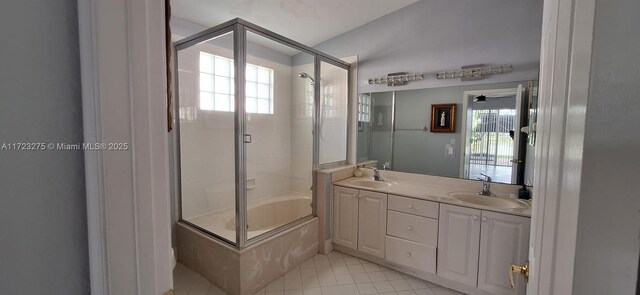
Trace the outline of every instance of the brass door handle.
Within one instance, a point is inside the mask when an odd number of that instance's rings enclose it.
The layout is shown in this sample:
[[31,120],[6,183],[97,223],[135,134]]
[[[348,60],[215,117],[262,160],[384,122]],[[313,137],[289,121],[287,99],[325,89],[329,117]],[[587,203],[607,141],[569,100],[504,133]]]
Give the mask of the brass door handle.
[[514,159],[510,160],[511,163],[522,163],[522,160]]
[[529,273],[529,269],[528,260],[525,264],[521,265],[511,264],[509,274],[510,283],[512,288],[515,288],[515,284],[514,273],[518,273],[524,276],[525,282],[528,282]]

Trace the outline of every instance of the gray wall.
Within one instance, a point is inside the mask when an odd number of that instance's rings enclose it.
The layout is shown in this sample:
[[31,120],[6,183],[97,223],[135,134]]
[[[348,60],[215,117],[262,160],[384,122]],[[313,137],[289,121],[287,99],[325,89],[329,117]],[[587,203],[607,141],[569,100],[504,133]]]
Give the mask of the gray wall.
[[[407,172],[441,176],[458,177],[460,164],[459,151],[460,142],[462,137],[461,130],[462,101],[463,90],[458,87],[422,89],[396,92],[396,132],[394,136],[394,144],[393,167],[395,171]],[[424,132],[420,130],[423,125],[430,129],[431,109],[431,104],[443,104],[446,103],[457,103],[456,118],[456,128],[455,133],[440,133]],[[456,151],[454,157],[445,157],[445,145],[450,143],[451,138],[456,141]]]
[[[88,258],[83,156],[83,151],[14,151],[0,150],[0,294],[89,294]],[[83,141],[79,65],[77,10],[75,0],[46,1],[29,0],[25,1],[4,1],[0,10],[0,127],[0,143],[33,142],[55,142],[78,143]]]
[[597,0],[596,5],[590,88],[587,108],[579,207],[577,242],[573,294],[635,294],[640,246],[640,140],[640,103],[637,84],[640,79],[640,35],[636,32],[640,24],[637,14],[640,9],[640,0]]
[[[509,1],[505,0],[431,0],[417,2],[341,35],[321,43],[313,47],[331,55],[340,57],[358,55],[358,92],[377,92],[390,90],[386,85],[368,85],[367,79],[395,72],[424,72],[427,79],[409,83],[405,86],[394,87],[394,90],[412,89],[515,81],[536,80],[538,75],[543,0],[533,0]],[[458,79],[439,80],[435,79],[435,72],[458,69],[462,66],[479,63],[490,64],[499,64],[510,63],[514,65],[514,72],[510,74],[497,75],[481,81],[462,82]],[[294,56],[294,65],[298,62]]]

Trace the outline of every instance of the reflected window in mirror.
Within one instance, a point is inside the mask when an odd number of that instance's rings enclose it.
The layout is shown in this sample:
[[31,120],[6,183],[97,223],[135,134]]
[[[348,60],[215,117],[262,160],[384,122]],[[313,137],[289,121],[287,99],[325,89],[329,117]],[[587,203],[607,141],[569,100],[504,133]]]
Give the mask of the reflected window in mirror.
[[358,97],[358,122],[370,122],[370,118],[371,114],[370,115],[371,103],[371,96],[367,94],[360,94]]

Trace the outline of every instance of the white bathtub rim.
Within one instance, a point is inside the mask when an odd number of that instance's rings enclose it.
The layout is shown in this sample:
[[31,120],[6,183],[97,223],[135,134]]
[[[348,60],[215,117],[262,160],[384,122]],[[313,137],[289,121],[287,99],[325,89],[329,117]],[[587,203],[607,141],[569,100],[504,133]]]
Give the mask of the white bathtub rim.
[[[297,192],[293,191],[288,192],[284,193],[265,197],[252,201],[247,204],[247,210],[256,207],[256,206],[265,204],[274,200],[285,200],[303,198],[307,198],[312,199],[312,196]],[[224,208],[212,211],[208,211],[188,218],[182,218],[187,221],[200,217],[212,214],[235,214],[235,205]]]
[[[236,237],[236,231],[231,231],[226,229],[226,224],[230,218],[235,218],[235,208],[232,207],[199,215],[185,220],[201,228],[211,232],[230,241],[235,241]],[[263,198],[252,202],[247,205],[247,210],[270,203],[282,201],[302,199],[307,199],[311,202],[313,197],[294,192],[289,192],[286,194]],[[260,231],[251,231],[251,238],[257,237],[278,227]],[[208,227],[194,220],[204,218],[209,219],[207,223],[209,224]],[[290,221],[293,222],[305,218],[306,216],[299,219]]]

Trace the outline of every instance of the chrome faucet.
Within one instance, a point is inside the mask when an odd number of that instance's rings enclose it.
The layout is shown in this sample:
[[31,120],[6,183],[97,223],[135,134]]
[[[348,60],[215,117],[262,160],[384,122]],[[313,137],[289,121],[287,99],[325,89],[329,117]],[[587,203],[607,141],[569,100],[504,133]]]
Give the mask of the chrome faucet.
[[379,169],[371,166],[367,166],[373,170],[373,179],[376,181],[384,181],[384,179],[380,176],[380,172]]
[[490,190],[490,186],[492,179],[491,177],[485,174],[481,173],[481,175],[485,177],[484,179],[479,177],[478,180],[482,180],[483,182],[482,191],[477,193],[478,195],[487,196],[495,196]]

